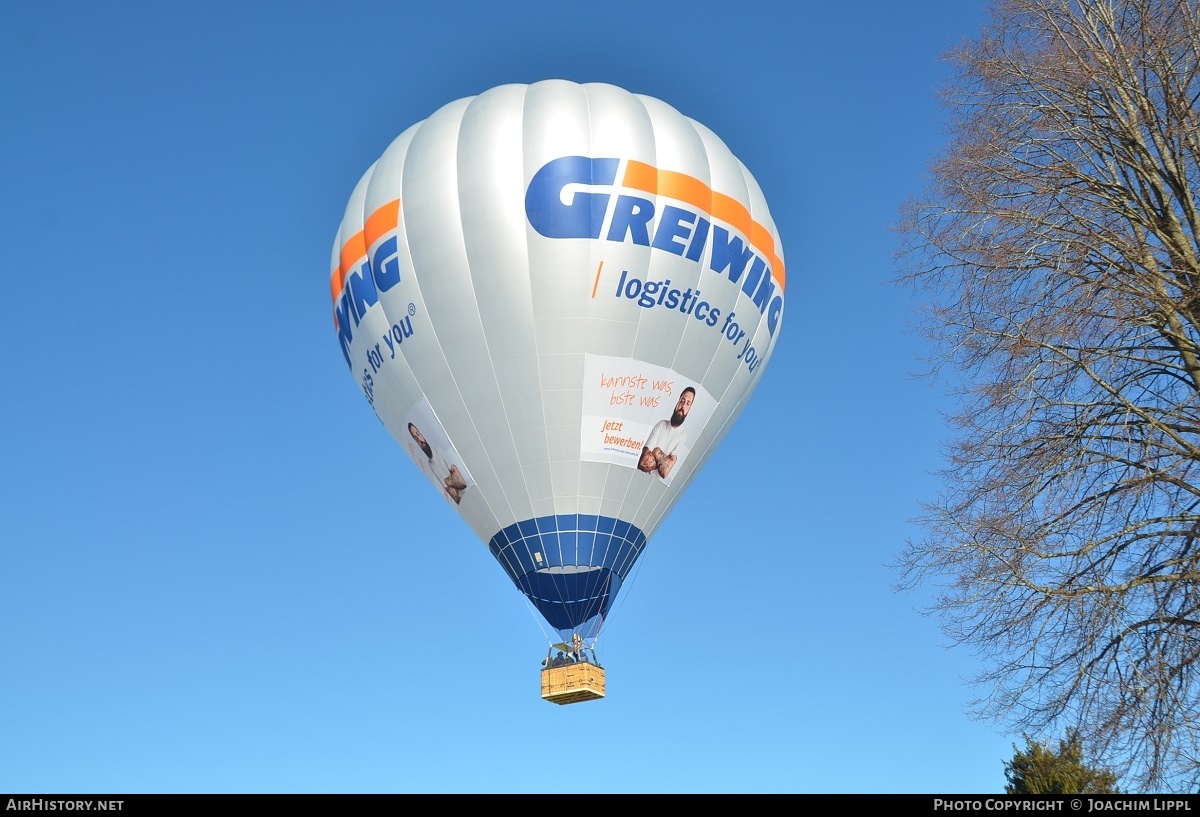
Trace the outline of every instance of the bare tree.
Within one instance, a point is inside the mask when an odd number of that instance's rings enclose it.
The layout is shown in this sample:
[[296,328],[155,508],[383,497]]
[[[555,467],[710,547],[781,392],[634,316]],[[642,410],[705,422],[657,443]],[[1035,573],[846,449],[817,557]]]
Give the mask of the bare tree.
[[914,285],[928,304],[922,322],[936,349],[932,371],[951,366],[960,378],[941,495],[924,507],[921,538],[910,541],[899,560],[901,587],[936,586],[931,610],[954,640],[977,650],[983,661],[974,713],[1006,722],[1011,731],[1074,732],[1131,785],[1147,790],[1195,789],[1200,783],[1200,289],[1197,194],[1200,165],[1200,13],[1196,0],[996,0],[981,34],[948,54],[956,71],[945,92],[951,141],[931,169],[929,189],[903,211],[902,280]]

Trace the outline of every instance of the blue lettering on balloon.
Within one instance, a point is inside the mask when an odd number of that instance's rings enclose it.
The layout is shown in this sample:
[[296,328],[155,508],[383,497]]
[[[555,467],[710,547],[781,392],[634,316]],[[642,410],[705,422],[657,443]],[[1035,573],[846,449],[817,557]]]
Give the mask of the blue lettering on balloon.
[[401,276],[396,237],[392,236],[381,243],[372,256],[371,267],[374,279],[375,285],[379,292],[386,292],[399,283]]
[[607,237],[608,241],[623,242],[627,234],[634,245],[649,246],[649,222],[655,214],[653,203],[643,198],[625,195],[621,195],[617,199]]
[[378,301],[378,294],[367,263],[363,263],[360,269],[351,272],[343,286],[342,293],[335,307],[335,316],[337,321],[339,342],[348,366],[350,365],[349,348],[353,338],[353,327],[357,327],[366,311]]
[[751,298],[759,313],[766,315],[769,333],[774,336],[782,309],[783,293],[778,293],[768,265],[741,236],[685,207],[665,204],[659,213],[653,200],[640,196],[617,192],[616,180],[620,159],[569,156],[552,159],[535,173],[526,192],[525,203],[528,222],[538,233],[548,238],[600,239],[649,247],[700,262],[706,246],[711,246],[708,269],[725,276]]
[[[600,234],[610,194],[567,189],[576,185],[604,186],[614,184],[619,161],[613,158],[594,159],[581,156],[567,156],[550,161],[537,171],[530,183],[526,195],[526,210],[529,223],[540,234],[549,238],[597,238]],[[569,197],[569,201],[563,202],[564,193]]]
[[675,206],[665,206],[663,210],[655,235],[653,243],[654,248],[667,251],[681,256],[687,248],[685,244],[677,243],[676,238],[686,238],[692,233],[691,224],[698,218],[698,214]]
[[719,226],[715,226],[713,230],[713,248],[710,266],[712,270],[719,273],[728,268],[728,277],[730,281],[736,283],[740,278],[749,260],[755,256],[752,249],[744,244],[740,237],[730,235],[729,231]]
[[349,285],[356,317],[356,325],[366,311],[378,301],[378,294],[372,278],[368,264],[364,263],[360,269],[349,276]]

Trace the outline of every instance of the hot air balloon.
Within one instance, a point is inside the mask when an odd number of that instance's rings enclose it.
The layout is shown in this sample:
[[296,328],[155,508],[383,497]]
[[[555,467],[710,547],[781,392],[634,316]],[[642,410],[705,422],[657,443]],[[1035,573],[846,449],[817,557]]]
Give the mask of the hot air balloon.
[[[594,648],[614,601],[655,531],[743,409],[771,356],[782,325],[785,277],[781,243],[758,183],[715,133],[658,99],[604,84],[549,81],[503,85],[448,104],[396,137],[355,186],[333,245],[331,283],[336,338],[351,375],[382,422],[555,633],[552,644],[577,661],[543,671],[543,697],[558,703],[602,698],[604,680]],[[546,673],[575,673],[559,683]]]

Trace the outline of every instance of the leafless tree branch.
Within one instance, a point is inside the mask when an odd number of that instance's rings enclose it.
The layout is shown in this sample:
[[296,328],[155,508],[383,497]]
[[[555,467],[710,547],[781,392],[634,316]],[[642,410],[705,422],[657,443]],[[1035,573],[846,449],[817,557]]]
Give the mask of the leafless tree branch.
[[930,582],[938,591],[930,611],[956,641],[977,650],[983,661],[974,711],[1025,732],[1074,728],[1096,757],[1145,790],[1196,789],[1200,784],[1200,684],[1200,254],[1197,192],[1200,169],[1200,10],[1196,0],[996,0],[982,32],[947,55],[957,72],[944,91],[951,137],[923,196],[907,203],[900,222],[902,279],[928,295],[922,323],[935,350],[932,372],[949,365],[961,374],[941,494],[922,511],[922,537],[909,542],[898,562],[901,588]]

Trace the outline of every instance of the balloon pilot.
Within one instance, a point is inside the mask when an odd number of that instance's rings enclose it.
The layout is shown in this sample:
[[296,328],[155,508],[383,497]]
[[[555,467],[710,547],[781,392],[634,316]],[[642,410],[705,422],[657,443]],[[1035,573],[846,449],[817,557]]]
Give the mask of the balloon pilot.
[[571,635],[570,643],[560,643],[552,644],[545,659],[541,663],[543,667],[547,669],[574,664],[591,664],[596,667],[601,667],[595,653],[594,647],[589,647],[579,633]]

